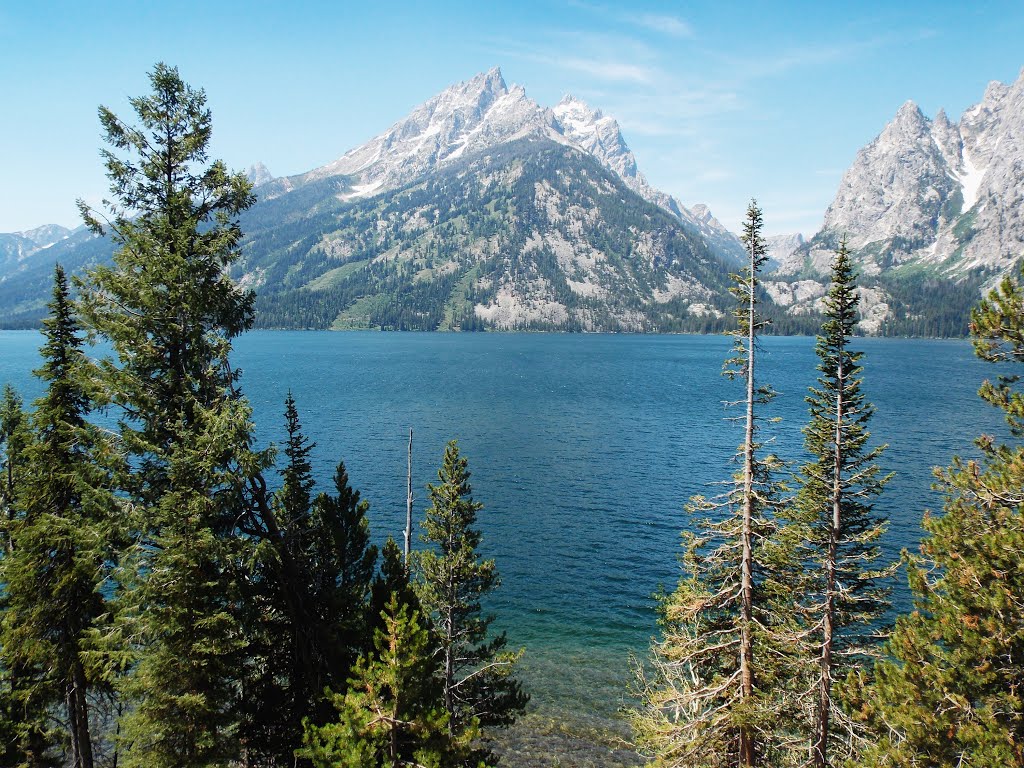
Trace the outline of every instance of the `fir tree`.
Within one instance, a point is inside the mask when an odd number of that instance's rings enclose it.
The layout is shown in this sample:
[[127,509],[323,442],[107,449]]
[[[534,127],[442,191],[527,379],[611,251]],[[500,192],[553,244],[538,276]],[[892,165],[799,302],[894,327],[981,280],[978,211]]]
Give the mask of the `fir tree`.
[[304,720],[317,727],[333,717],[333,705],[323,694],[327,688],[343,694],[348,676],[358,656],[371,650],[372,634],[369,628],[370,593],[377,551],[369,542],[368,505],[350,485],[344,463],[339,463],[334,480],[336,495],[321,493],[311,501],[313,484],[309,456],[315,445],[305,439],[294,399],[289,394],[285,406],[285,463],[280,472],[282,486],[273,496],[273,510],[280,537],[266,540],[259,547],[249,608],[254,612],[249,618],[254,643],[247,666],[244,737],[249,760],[264,765],[294,765],[293,753],[301,741]]
[[416,559],[422,605],[431,619],[441,661],[441,679],[450,732],[455,738],[478,724],[486,726],[506,726],[513,722],[529,699],[511,673],[520,654],[506,651],[507,639],[504,632],[488,640],[488,630],[495,617],[482,614],[481,600],[500,584],[494,560],[481,560],[478,553],[482,533],[474,527],[481,504],[473,500],[467,458],[461,457],[455,440],[447,444],[442,465],[438,472],[439,485],[428,485],[431,506],[426,513],[421,540],[437,548],[418,552]]
[[744,438],[736,457],[740,466],[725,494],[714,499],[692,498],[690,512],[719,516],[698,521],[698,531],[684,532],[683,575],[675,591],[660,598],[662,638],[654,644],[650,672],[638,663],[638,691],[642,706],[631,714],[639,747],[660,766],[751,766],[767,761],[783,740],[771,738],[788,720],[788,680],[792,662],[785,648],[793,638],[794,615],[787,605],[793,599],[785,583],[793,555],[776,541],[772,514],[778,505],[780,488],[770,475],[779,460],[765,454],[758,434],[762,408],[774,394],[756,378],[757,337],[764,324],[757,310],[758,272],[767,259],[760,211],[753,201],[748,209],[742,238],[749,256],[743,275],[735,275],[736,327],[732,352],[724,367],[724,375],[744,381]]
[[[915,598],[914,611],[898,619],[882,660],[875,667],[875,681],[854,699],[858,714],[874,729],[873,743],[860,759],[865,766],[973,766],[989,768],[1024,765],[1024,494],[1024,446],[1000,443],[985,434],[975,442],[980,452],[979,460],[954,459],[951,466],[937,475],[946,499],[942,516],[924,516],[925,535],[918,555],[910,558],[909,583]],[[1008,277],[971,313],[975,350],[980,358],[999,365],[1024,362],[1024,290]],[[1024,435],[1024,395],[1018,387],[1019,376],[1013,372],[984,383],[979,392],[983,400],[1003,410],[1011,435],[1017,440]]]
[[[119,665],[129,673],[120,686],[131,706],[123,728],[126,764],[159,767],[223,764],[237,755],[236,677],[244,642],[239,623],[240,563],[248,559],[246,541],[237,535],[247,510],[242,490],[264,460],[251,452],[250,408],[233,388],[238,375],[228,360],[232,339],[252,324],[253,296],[233,285],[226,270],[237,257],[241,233],[235,217],[254,202],[245,176],[229,174],[222,162],[206,163],[212,121],[203,93],[186,86],[175,69],[159,63],[150,76],[153,94],[130,100],[138,122],[131,126],[102,106],[99,116],[111,149],[102,151],[116,202],[108,205],[107,224],[118,246],[112,267],[96,267],[81,288],[82,317],[89,329],[110,342],[117,359],[104,361],[97,372],[102,390],[124,415],[119,428],[133,471],[122,480],[132,510],[133,543],[122,559],[117,627],[107,640],[119,645]],[[104,230],[95,213],[80,203],[85,222],[98,232]]]
[[57,266],[49,317],[42,324],[46,341],[41,351],[44,363],[35,374],[48,384],[45,394],[36,402],[32,419],[33,437],[25,451],[27,469],[19,500],[22,513],[11,523],[11,552],[3,561],[2,577],[6,590],[1,634],[3,663],[10,669],[42,669],[31,693],[49,708],[61,708],[67,718],[73,768],[92,768],[94,738],[90,731],[90,693],[99,685],[94,669],[87,665],[88,635],[107,608],[101,593],[110,556],[112,498],[103,441],[97,430],[86,422],[91,402],[82,377],[85,361],[63,270]]
[[[26,664],[17,652],[17,646],[7,649],[0,624],[0,764],[26,768],[50,768],[60,763],[60,756],[53,746],[61,736],[52,719],[53,686],[47,684],[45,669],[35,663]],[[0,553],[0,585],[6,585],[6,575],[15,546],[14,534],[23,517],[20,499],[28,470],[27,454],[31,439],[29,420],[20,397],[8,383],[4,389],[0,410],[0,445],[3,449],[2,478],[0,482],[0,510],[2,514],[3,549]],[[7,587],[0,588],[0,610],[6,619],[9,600]]]
[[438,660],[432,651],[427,630],[422,626],[419,613],[400,602],[393,593],[383,613],[384,626],[375,633],[374,652],[361,658],[355,668],[346,693],[332,696],[337,713],[337,721],[318,726],[306,724],[305,746],[297,755],[311,761],[315,768],[444,768],[465,763],[469,753],[468,742],[475,732],[467,731],[453,739],[449,732],[439,677]]
[[380,569],[372,584],[370,610],[371,634],[384,627],[383,614],[393,594],[397,597],[399,605],[404,605],[422,614],[422,607],[411,582],[409,569],[403,558],[403,551],[390,535],[382,546]]
[[877,544],[887,525],[873,509],[872,501],[881,491],[886,480],[875,463],[885,446],[869,450],[867,425],[875,410],[862,392],[862,353],[849,349],[855,329],[859,302],[850,256],[844,238],[836,252],[830,289],[824,300],[824,322],[816,343],[819,377],[807,398],[811,418],[804,429],[806,451],[813,458],[801,468],[798,494],[789,513],[802,533],[808,578],[798,593],[807,627],[804,638],[809,650],[808,660],[817,658],[808,673],[813,715],[810,728],[811,758],[817,768],[840,764],[856,755],[853,722],[845,715],[833,690],[833,682],[863,670],[878,644],[879,623],[888,607],[888,588],[881,582],[892,570],[872,568],[880,556]]

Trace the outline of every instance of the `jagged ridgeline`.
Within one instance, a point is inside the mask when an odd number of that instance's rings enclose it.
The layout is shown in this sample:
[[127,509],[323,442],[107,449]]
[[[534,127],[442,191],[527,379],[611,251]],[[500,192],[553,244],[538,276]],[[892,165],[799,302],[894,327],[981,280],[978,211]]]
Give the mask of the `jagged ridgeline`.
[[[260,202],[243,217],[243,258],[233,269],[233,277],[258,293],[258,326],[283,328],[512,329],[618,331],[712,331],[723,327],[729,274],[743,254],[739,241],[700,204],[690,209],[646,182],[615,120],[569,96],[550,109],[530,100],[521,86],[507,87],[497,68],[440,92],[381,134],[326,165],[296,176],[275,178],[261,165],[250,172]],[[77,231],[64,240],[11,266],[0,279],[0,326],[33,326],[41,315],[52,264],[58,260],[74,273],[110,256],[110,245]]]
[[[297,175],[276,178],[262,165],[249,171],[260,202],[243,217],[243,256],[232,275],[258,295],[257,326],[282,328],[636,331],[718,331],[727,324],[728,276],[745,257],[740,242],[702,204],[689,207],[647,183],[615,120],[570,95],[549,109],[528,98],[522,86],[507,86],[496,68],[443,90],[374,138],[325,165]],[[822,229],[808,241],[794,235],[777,238],[772,266],[763,276],[761,300],[772,333],[816,333],[833,251],[845,236],[859,275],[862,332],[883,335],[965,336],[970,306],[1004,274],[1015,274],[1024,253],[1024,140],[1024,76],[1012,85],[990,84],[982,100],[954,123],[941,112],[931,120],[909,101],[882,132],[857,154],[825,216]],[[43,229],[0,236],[0,327],[36,327],[44,314],[54,262],[75,274],[111,257],[112,247],[81,229],[71,232]]]
[[1005,274],[1017,274],[1024,250],[1024,74],[1014,84],[990,83],[981,102],[967,109],[956,124],[941,110],[930,120],[912,100],[905,103],[879,135],[858,152],[826,213],[822,231],[781,259],[769,290],[776,301],[797,313],[823,296],[832,254],[844,235],[859,270],[864,317],[860,327],[870,333],[917,335],[965,335],[970,307]]
[[710,252],[701,235],[686,229],[675,217],[629,190],[619,178],[577,149],[540,138],[524,138],[495,148],[395,192],[348,204],[336,199],[351,188],[341,176],[323,180],[256,206],[242,223],[249,236],[239,275],[258,286],[258,323],[265,327],[478,330],[484,328],[593,331],[717,330],[722,324],[729,266]]

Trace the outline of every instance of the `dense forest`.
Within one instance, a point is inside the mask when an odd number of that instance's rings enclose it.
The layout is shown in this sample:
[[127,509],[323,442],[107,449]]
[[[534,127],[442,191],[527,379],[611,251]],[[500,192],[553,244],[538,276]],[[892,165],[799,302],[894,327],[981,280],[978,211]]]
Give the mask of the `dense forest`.
[[[445,450],[415,548],[410,524],[402,547],[390,538],[379,548],[370,543],[368,508],[339,460],[332,492],[313,494],[310,441],[293,397],[282,403],[285,440],[279,449],[258,449],[249,406],[231,362],[232,340],[254,325],[256,298],[230,280],[253,191],[245,178],[206,156],[212,119],[204,96],[162,63],[150,75],[152,94],[133,99],[134,123],[100,108],[113,203],[107,211],[80,206],[86,223],[118,244],[113,264],[93,268],[77,282],[77,296],[57,266],[37,374],[46,389],[29,409],[8,386],[0,406],[0,764],[27,767],[204,766],[483,766],[498,763],[492,736],[522,714],[529,697],[514,675],[521,653],[492,628],[480,601],[500,585],[496,563],[483,557],[468,463],[453,440]],[[926,518],[920,551],[905,557],[914,610],[892,621],[886,580],[899,565],[880,558],[887,525],[873,506],[887,483],[884,449],[869,447],[872,406],[862,391],[862,353],[856,351],[857,279],[844,241],[837,244],[830,287],[817,328],[818,378],[807,395],[806,462],[789,478],[785,458],[771,453],[773,422],[763,414],[774,393],[758,371],[758,338],[770,328],[758,279],[767,259],[761,210],[751,202],[742,237],[749,259],[733,284],[734,307],[722,324],[735,341],[723,373],[741,383],[744,438],[721,496],[692,498],[679,584],[660,597],[660,631],[648,658],[637,659],[632,720],[637,751],[657,766],[1024,766],[1024,566],[1024,448],[978,436],[979,461],[956,459],[937,478],[946,498],[943,514]],[[999,365],[1024,361],[1024,289],[1007,278],[972,313],[971,329],[978,357]],[[426,296],[395,292],[373,308],[390,328],[437,322],[472,326],[465,304],[449,305],[442,320],[418,310]],[[1011,373],[985,383],[978,395],[1004,412],[1013,438],[1024,435],[1024,396]],[[422,290],[469,290],[463,275],[454,272]],[[486,228],[488,215],[469,208],[458,214]],[[100,341],[111,356],[94,360],[87,345]],[[365,275],[386,287],[388,271]]]

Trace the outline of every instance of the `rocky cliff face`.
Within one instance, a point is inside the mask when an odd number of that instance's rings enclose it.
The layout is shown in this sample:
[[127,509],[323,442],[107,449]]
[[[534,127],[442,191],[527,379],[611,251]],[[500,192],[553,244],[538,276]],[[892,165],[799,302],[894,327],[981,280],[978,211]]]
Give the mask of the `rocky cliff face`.
[[[958,123],[952,123],[942,110],[931,120],[912,102],[905,103],[879,135],[859,152],[850,168],[845,173],[819,233],[806,245],[779,259],[776,273],[780,283],[820,279],[828,273],[835,245],[845,236],[866,284],[874,287],[867,310],[876,331],[894,317],[897,294],[906,293],[907,281],[917,281],[902,309],[911,314],[927,311],[936,293],[919,290],[922,275],[944,291],[952,285],[972,284],[979,290],[1001,275],[1016,270],[1024,251],[1024,72],[1014,84],[990,83],[981,102],[965,112]],[[794,311],[802,311],[803,301],[793,300]],[[786,293],[780,285],[774,291]]]
[[730,258],[742,258],[742,245],[702,204],[690,209],[671,196],[650,186],[642,175],[616,121],[569,94],[553,108],[545,108],[528,97],[520,85],[507,86],[498,67],[469,80],[451,86],[417,108],[386,131],[329,164],[297,176],[275,180],[261,188],[262,197],[280,196],[314,181],[344,177],[347,185],[339,191],[339,198],[352,201],[391,191],[440,171],[466,158],[523,138],[543,139],[576,148],[590,155],[644,199],[660,206],[706,238],[714,251]]

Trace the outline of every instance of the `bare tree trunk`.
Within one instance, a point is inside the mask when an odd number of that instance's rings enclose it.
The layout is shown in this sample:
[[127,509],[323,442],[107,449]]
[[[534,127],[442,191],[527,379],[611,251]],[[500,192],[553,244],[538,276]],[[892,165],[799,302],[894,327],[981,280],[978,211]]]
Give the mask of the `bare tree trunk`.
[[[754,695],[752,630],[753,616],[753,560],[752,523],[754,511],[754,463],[755,335],[755,244],[753,239],[750,246],[750,263],[747,329],[746,414],[744,450],[744,475],[742,521],[740,644],[740,674],[741,700],[748,703]],[[754,736],[752,729],[745,725],[740,727],[739,740],[739,764],[745,768],[750,768],[756,764]]]
[[404,555],[406,567],[408,568],[411,550],[412,520],[412,512],[413,500],[411,468],[412,463],[413,430],[410,426],[409,435],[408,450],[407,473],[407,512],[406,525],[404,535]]
[[80,662],[76,660],[73,665],[72,672],[72,680],[67,692],[67,703],[71,732],[73,759],[73,765],[77,768],[93,768],[93,758],[89,720],[88,702],[86,696],[86,683],[84,671]]
[[455,700],[454,696],[455,674],[454,656],[455,652],[454,629],[454,622],[451,610],[447,609],[444,624],[444,632],[446,633],[444,649],[445,677],[444,690],[445,706],[449,716],[448,725],[449,735],[455,737],[459,725],[456,721]]

